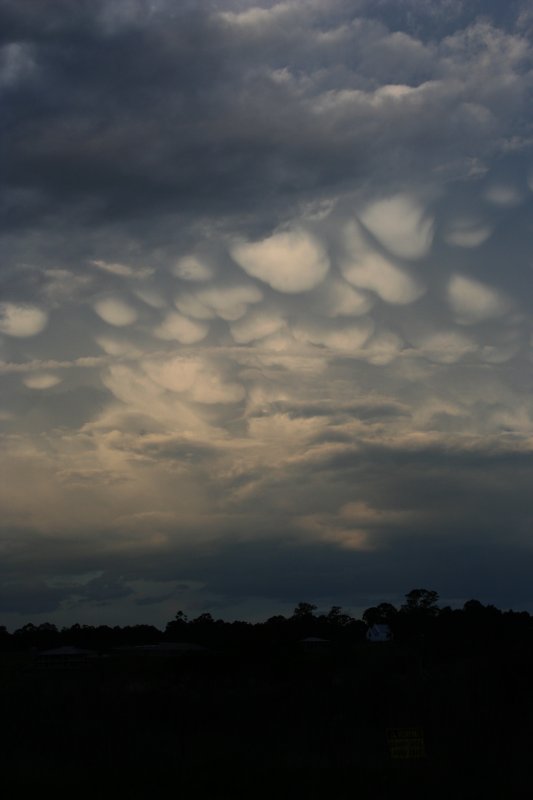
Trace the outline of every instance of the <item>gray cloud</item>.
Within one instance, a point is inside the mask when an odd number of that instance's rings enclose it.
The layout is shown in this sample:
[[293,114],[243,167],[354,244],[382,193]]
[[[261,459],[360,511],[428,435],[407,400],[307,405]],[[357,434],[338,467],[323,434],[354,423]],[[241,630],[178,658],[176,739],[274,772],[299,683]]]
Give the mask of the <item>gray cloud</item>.
[[[269,198],[271,220],[305,198],[351,189],[354,179],[365,184],[377,174],[400,177],[406,165],[420,175],[429,168],[447,169],[456,158],[479,158],[489,154],[495,138],[511,133],[509,113],[513,113],[513,135],[529,82],[527,68],[529,55],[520,33],[475,20],[475,13],[442,41],[423,42],[394,22],[380,21],[364,16],[354,20],[350,9],[334,3],[330,17],[312,3],[294,2],[269,8],[214,13],[206,4],[194,12],[161,3],[151,14],[146,3],[128,15],[126,5],[109,1],[65,10],[62,3],[46,3],[46,24],[36,3],[7,4],[5,32],[34,66],[14,74],[4,89],[9,129],[5,179],[12,210],[6,223],[31,221],[76,204],[86,219],[150,217],[164,213],[232,215],[250,207],[255,212]],[[410,84],[411,93],[398,98],[380,86]],[[483,59],[483,53],[490,53],[491,67]],[[110,13],[117,23],[105,25]]]

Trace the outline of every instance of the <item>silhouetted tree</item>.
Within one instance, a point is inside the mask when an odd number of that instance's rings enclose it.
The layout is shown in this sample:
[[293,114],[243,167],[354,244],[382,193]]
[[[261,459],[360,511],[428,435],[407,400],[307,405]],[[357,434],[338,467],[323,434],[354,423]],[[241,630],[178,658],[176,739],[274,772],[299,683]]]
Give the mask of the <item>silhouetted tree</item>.
[[407,612],[422,612],[426,615],[436,615],[439,610],[437,605],[439,596],[436,591],[424,589],[413,589],[405,595],[406,599],[406,603],[402,607],[402,611]]
[[366,624],[370,626],[377,624],[391,624],[398,613],[397,609],[392,604],[384,602],[377,606],[368,608],[363,614],[363,619]]
[[179,610],[176,614],[174,619],[168,622],[165,629],[165,636],[168,638],[178,639],[186,633],[188,623],[188,619],[186,615],[183,611]]
[[343,627],[349,625],[353,620],[349,615],[342,612],[342,608],[339,606],[332,606],[325,619],[328,624],[333,625],[337,627]]
[[304,602],[298,603],[293,612],[293,618],[300,619],[305,618],[309,618],[313,616],[313,612],[317,610],[317,606],[310,603]]

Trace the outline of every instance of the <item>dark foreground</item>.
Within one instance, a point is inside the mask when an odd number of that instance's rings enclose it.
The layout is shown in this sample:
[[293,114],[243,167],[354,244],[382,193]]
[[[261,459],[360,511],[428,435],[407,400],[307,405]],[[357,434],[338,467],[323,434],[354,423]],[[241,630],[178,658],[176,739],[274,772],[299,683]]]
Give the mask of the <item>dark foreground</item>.
[[[79,793],[88,780],[99,780],[101,786],[119,785],[124,792],[147,785],[146,797],[166,796],[165,782],[172,780],[172,796],[224,796],[270,797],[296,793],[309,797],[394,797],[420,795],[428,797],[529,797],[533,792],[533,648],[530,642],[520,640],[477,651],[462,647],[456,652],[418,642],[320,644],[316,652],[300,643],[163,655],[131,650],[110,652],[76,666],[44,667],[28,652],[9,652],[1,655],[2,771],[4,786],[69,787]],[[413,748],[394,747],[390,737],[418,736]],[[420,757],[396,758],[401,753]]]

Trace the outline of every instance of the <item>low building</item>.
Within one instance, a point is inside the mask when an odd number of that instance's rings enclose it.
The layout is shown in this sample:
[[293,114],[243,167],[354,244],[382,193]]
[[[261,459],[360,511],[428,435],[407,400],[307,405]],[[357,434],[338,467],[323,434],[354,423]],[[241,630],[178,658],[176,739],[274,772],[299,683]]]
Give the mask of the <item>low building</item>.
[[93,664],[95,659],[99,657],[95,651],[69,646],[64,646],[57,648],[38,652],[35,656],[35,666],[40,669],[47,670],[72,670],[86,668]]
[[372,625],[368,628],[366,635],[366,639],[370,642],[384,643],[392,641],[393,636],[390,628],[388,624],[381,623]]
[[308,637],[299,641],[299,645],[304,652],[314,654],[324,654],[330,652],[331,648],[331,643],[329,640],[318,637]]

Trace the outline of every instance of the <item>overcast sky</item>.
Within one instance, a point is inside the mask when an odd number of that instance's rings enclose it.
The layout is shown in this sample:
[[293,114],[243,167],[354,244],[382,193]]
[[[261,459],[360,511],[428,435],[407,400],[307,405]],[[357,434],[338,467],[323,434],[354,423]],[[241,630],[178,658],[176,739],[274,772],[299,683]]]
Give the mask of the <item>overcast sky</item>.
[[397,602],[414,586],[434,589],[452,606],[472,597],[504,607],[533,609],[533,395],[532,390],[533,14],[529,0],[263,0],[0,0],[1,187],[0,192],[0,613],[10,629],[30,621],[163,624],[181,610],[249,620],[289,612],[299,600],[356,611],[383,600]]

